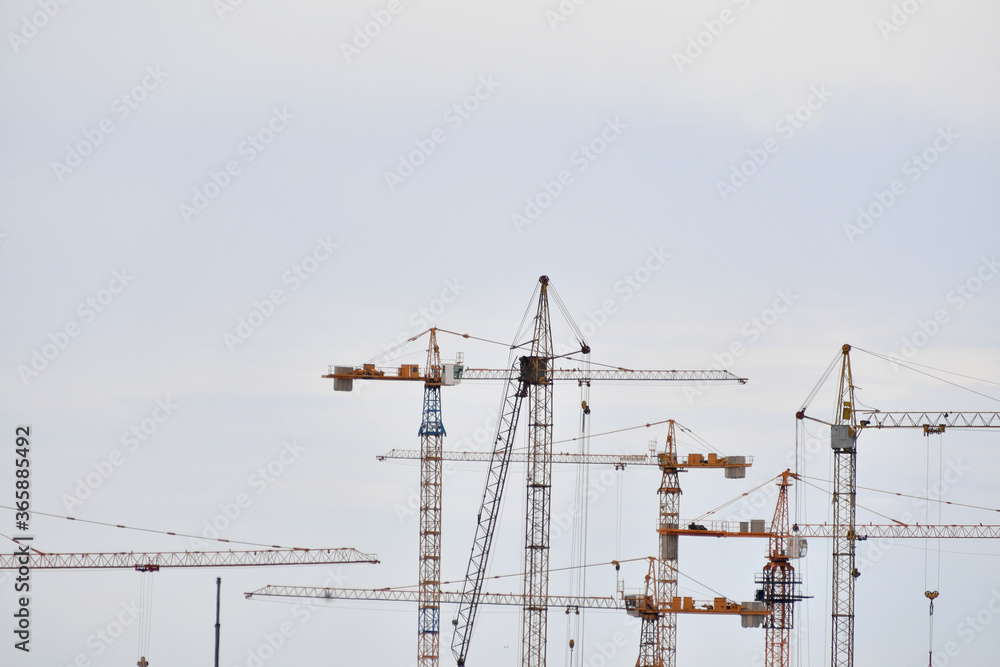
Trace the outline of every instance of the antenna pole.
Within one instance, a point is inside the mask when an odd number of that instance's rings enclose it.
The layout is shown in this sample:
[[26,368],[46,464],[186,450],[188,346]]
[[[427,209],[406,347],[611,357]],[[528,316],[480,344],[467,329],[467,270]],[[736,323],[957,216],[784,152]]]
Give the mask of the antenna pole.
[[220,609],[221,587],[221,576],[216,579],[217,587],[216,613],[215,636],[215,658],[214,663],[215,667],[219,667],[220,632]]

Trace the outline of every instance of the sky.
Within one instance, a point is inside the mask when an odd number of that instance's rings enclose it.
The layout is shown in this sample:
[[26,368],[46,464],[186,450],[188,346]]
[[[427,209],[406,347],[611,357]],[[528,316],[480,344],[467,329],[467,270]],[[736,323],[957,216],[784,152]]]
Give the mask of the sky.
[[[380,565],[136,572],[33,572],[30,655],[13,648],[14,579],[0,582],[4,665],[128,665],[137,659],[141,579],[153,577],[148,656],[151,665],[184,665],[212,659],[216,576],[222,576],[222,665],[231,666],[369,663],[415,665],[415,604],[244,600],[243,593],[272,583],[380,588],[416,583],[416,462],[375,460],[390,449],[418,447],[419,384],[374,383],[334,395],[326,368],[370,361],[431,326],[510,344],[541,275],[547,275],[601,364],[646,369],[726,368],[750,381],[744,386],[598,385],[590,392],[594,435],[674,418],[720,453],[754,456],[746,480],[727,480],[719,473],[684,475],[682,516],[722,519],[772,518],[774,477],[795,462],[816,486],[797,485],[793,511],[798,522],[828,522],[832,458],[823,426],[793,419],[833,358],[850,342],[859,404],[881,410],[997,410],[1000,279],[997,178],[1000,153],[1000,8],[993,2],[724,0],[669,3],[590,0],[295,2],[208,0],[144,3],[14,0],[0,8],[0,309],[0,411],[8,454],[0,458],[0,506],[14,505],[16,427],[30,425],[31,534],[42,551],[211,550],[210,537],[298,547],[352,547],[379,555]],[[856,665],[925,664],[927,657],[927,590],[936,586],[934,665],[984,665],[1000,650],[998,547],[987,542],[869,541],[859,547]],[[871,489],[945,498],[944,523],[995,523],[996,494],[997,433],[950,431],[939,438],[888,430],[862,435],[857,483]],[[590,468],[587,593],[614,595],[616,558],[626,589],[639,589],[655,546],[658,472],[633,466],[622,472]],[[690,538],[681,541],[681,592],[697,598],[752,599],[766,544]],[[617,611],[586,614],[586,636],[570,658],[564,613],[550,612],[548,663],[594,667],[635,664],[639,622]],[[486,466],[463,462],[448,468],[444,488],[442,576],[455,583],[464,575]],[[740,628],[736,619],[680,617],[678,663],[762,665],[763,631]],[[815,539],[797,566],[810,597],[797,610],[796,665],[829,662],[830,544]],[[504,385],[470,382],[443,390],[446,448],[487,449]],[[518,609],[485,609],[470,654],[484,666],[517,664]],[[521,566],[523,471],[512,474],[491,574],[516,576]],[[552,540],[552,568],[570,565],[574,466],[556,469],[552,513],[568,527]],[[504,368],[506,346],[441,335],[441,355],[477,368]],[[858,503],[886,516],[935,519],[939,504],[859,489]],[[593,452],[644,453],[667,434],[661,425],[592,438]],[[575,437],[580,397],[575,387],[556,388],[555,439]],[[836,375],[821,386],[806,413],[829,421],[836,401]],[[426,338],[378,359],[387,365],[424,362]],[[177,537],[68,521],[41,513],[195,536]],[[571,327],[557,314],[552,332],[558,345],[572,344]],[[442,663],[449,664],[450,616],[443,611]],[[13,511],[1,511],[0,535],[16,533]],[[552,593],[568,590],[568,570],[552,573]],[[520,589],[517,576],[492,581],[498,593]],[[921,365],[910,371],[866,351]],[[685,435],[680,452],[699,451],[699,442]]]

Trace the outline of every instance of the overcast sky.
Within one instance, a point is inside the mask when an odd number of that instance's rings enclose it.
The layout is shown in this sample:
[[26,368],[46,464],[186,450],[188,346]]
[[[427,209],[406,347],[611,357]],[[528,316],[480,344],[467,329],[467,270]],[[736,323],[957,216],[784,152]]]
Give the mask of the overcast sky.
[[[201,536],[214,521],[226,539],[290,546],[351,547],[379,554],[381,565],[158,573],[152,607],[150,665],[189,665],[212,660],[215,576],[223,576],[222,662],[228,666],[321,664],[415,664],[414,604],[331,602],[313,610],[241,595],[269,583],[383,588],[416,584],[417,520],[410,507],[418,482],[416,462],[377,462],[377,453],[418,446],[421,387],[385,383],[336,394],[321,376],[330,364],[361,364],[432,325],[493,340],[512,341],[540,274],[547,274],[600,362],[634,369],[725,368],[751,379],[744,387],[596,386],[591,395],[594,434],[675,418],[722,453],[756,457],[745,481],[707,472],[683,475],[682,517],[696,517],[764,483],[795,461],[795,414],[843,343],[976,378],[1000,380],[997,182],[1000,153],[1000,8],[993,2],[723,0],[664,4],[626,0],[287,2],[208,0],[138,4],[15,0],[0,8],[0,121],[0,376],[6,455],[0,458],[0,505],[14,504],[14,426],[30,424],[32,508],[39,512]],[[943,543],[940,572],[922,542],[870,542],[859,546],[857,665],[925,664],[928,587],[937,587],[935,665],[986,665],[1000,651],[998,546],[961,540]],[[14,581],[0,583],[4,665],[133,664],[140,636],[127,608],[139,599],[140,574],[75,571],[32,574],[32,653],[13,650]],[[950,471],[942,496],[953,502],[996,508],[997,434],[949,432],[940,439],[892,431],[862,436],[858,484],[917,496]],[[658,471],[592,469],[588,563],[654,555]],[[863,405],[881,409],[997,410],[997,402],[855,351],[855,378]],[[751,600],[767,546],[754,541],[684,539],[680,559],[683,595]],[[42,551],[214,549],[219,543],[87,525],[35,515],[30,530]],[[679,618],[680,664],[761,665],[764,631],[741,629],[735,618]],[[454,582],[464,574],[486,467],[456,464],[444,490],[443,577]],[[816,539],[798,568],[812,597],[797,610],[799,664],[828,663],[830,544]],[[444,390],[445,446],[487,448],[503,384],[470,382]],[[589,614],[576,665],[634,665],[639,622],[617,611]],[[471,654],[481,666],[517,664],[518,609],[485,609]],[[492,575],[521,571],[523,471],[511,475]],[[489,369],[507,364],[504,347],[442,335],[442,355]],[[823,428],[811,423],[802,434],[800,471],[829,480],[832,460]],[[592,451],[643,453],[666,433],[662,426],[593,438]],[[575,386],[556,388],[556,440],[575,436],[580,397]],[[857,502],[889,516],[927,518],[916,501],[861,490]],[[746,497],[707,519],[772,518],[774,495]],[[829,496],[811,488],[799,492],[798,521],[829,521]],[[568,465],[556,471],[552,515],[568,518],[576,470]],[[566,617],[555,609],[549,620],[549,664],[567,664]],[[588,569],[588,593],[614,595],[615,569],[605,564]],[[942,521],[997,523],[996,514],[947,505]],[[820,390],[808,413],[829,420],[835,403],[835,376]],[[569,565],[571,540],[567,532],[553,537],[552,568]],[[646,566],[636,560],[621,568],[627,588],[641,587]],[[442,613],[442,664],[450,664],[451,608]],[[998,386],[923,369],[995,397]],[[385,363],[423,363],[423,340]],[[253,501],[228,523],[223,513],[242,493]],[[572,342],[569,326],[557,315],[553,334],[559,344]],[[496,592],[521,590],[514,576],[489,583]],[[13,512],[3,511],[0,535],[15,534]],[[566,572],[552,573],[552,593],[568,590]],[[100,640],[120,619],[130,621],[117,638]],[[858,521],[886,521],[860,509]]]

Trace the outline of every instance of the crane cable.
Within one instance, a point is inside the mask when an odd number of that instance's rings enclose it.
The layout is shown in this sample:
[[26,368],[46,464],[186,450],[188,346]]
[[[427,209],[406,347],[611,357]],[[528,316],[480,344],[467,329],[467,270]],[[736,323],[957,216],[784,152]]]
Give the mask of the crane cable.
[[[304,547],[289,547],[285,546],[219,538],[212,538],[198,535],[129,526],[79,518],[38,511],[33,509],[31,514],[102,526],[164,535],[176,537],[184,537],[201,540],[277,549],[310,550]],[[1,534],[0,536],[19,544],[22,544],[18,539]],[[0,505],[0,509],[15,511],[14,507]],[[43,555],[45,553],[32,548],[31,550]]]
[[695,518],[694,521],[698,521],[703,519],[720,511],[726,507],[762,488],[778,479],[781,475],[780,474],[766,480],[755,487],[727,501],[721,505]]
[[[856,485],[856,489],[864,490],[901,497],[959,507],[963,507],[992,512],[1000,512],[1000,508],[994,508],[950,501],[946,501],[939,498],[931,498],[922,496],[918,496],[864,486]],[[808,480],[832,484],[831,480],[802,474],[800,477],[804,483]],[[832,492],[817,486],[812,485],[828,494]]]
[[[929,601],[928,661],[929,667],[933,667],[933,626],[934,600],[939,596],[941,555],[941,539],[936,537],[936,544],[937,550],[935,555],[937,568],[933,591],[930,585],[930,570],[928,562],[930,553],[928,546],[929,537],[924,539],[924,564],[925,596]],[[927,495],[932,495],[930,484],[931,462],[931,438],[927,437],[925,475],[925,487]],[[939,492],[943,489],[941,476],[943,467],[943,434],[938,434],[938,446],[939,452],[937,488]],[[930,502],[925,507],[925,523],[930,526]],[[942,504],[938,502],[937,507],[938,513],[937,524],[941,526],[942,516]]]
[[156,570],[152,569],[140,570],[140,598],[138,632],[139,636],[138,643],[138,657],[137,666],[142,667],[148,665],[147,657],[149,656],[152,615],[153,574]]
[[838,361],[840,361],[843,355],[842,351],[838,351],[816,384],[803,402],[801,411],[804,412],[805,410],[813,400],[834,369]]
[[972,393],[989,399],[996,402],[1000,402],[1000,398],[995,397],[966,387],[959,384],[917,369],[912,366],[918,366],[968,379],[990,384],[1000,384],[1000,382],[965,375],[918,364],[907,363],[895,358],[883,355],[859,348],[853,348],[870,355],[900,366],[912,371],[929,377]]
[[[589,472],[586,465],[577,464],[574,497],[578,515],[574,517],[572,511],[570,515],[571,520],[575,519],[572,530],[571,565],[583,565],[587,559],[589,492]],[[572,646],[579,645],[580,652],[571,651],[566,654],[565,664],[569,667],[579,663],[585,653],[585,616],[582,609],[573,614],[566,613],[566,634]],[[579,454],[584,456],[590,454],[590,382],[580,382],[580,391]],[[571,595],[586,596],[586,568],[580,568],[573,571],[570,579]]]

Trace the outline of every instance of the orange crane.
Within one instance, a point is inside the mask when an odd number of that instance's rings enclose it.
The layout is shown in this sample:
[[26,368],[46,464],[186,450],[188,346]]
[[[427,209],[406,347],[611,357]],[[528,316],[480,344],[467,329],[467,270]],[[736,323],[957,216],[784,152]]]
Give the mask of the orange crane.
[[[691,454],[684,460],[678,458],[676,444],[675,421],[670,419],[664,451],[659,457],[659,465],[662,472],[662,479],[658,490],[659,502],[657,571],[651,581],[655,582],[656,598],[661,604],[657,613],[642,614],[643,626],[640,637],[640,653],[637,667],[676,667],[676,613],[667,610],[666,605],[678,596],[678,537],[681,489],[679,482],[679,472],[683,470],[724,468],[726,478],[745,478],[745,469],[752,464],[752,458],[744,456],[721,457],[713,452],[704,457],[700,454]],[[698,525],[690,524],[689,528],[695,529]],[[656,628],[646,627],[654,624]],[[655,640],[655,646],[650,643]]]
[[[662,471],[662,480],[658,490],[660,505],[658,526],[659,556],[655,561],[657,569],[650,580],[655,584],[657,599],[667,601],[663,609],[653,608],[648,604],[634,614],[643,619],[639,665],[659,665],[673,667],[676,663],[676,612],[667,611],[677,594],[679,505],[681,491],[678,476],[679,471],[699,469],[724,469],[727,478],[737,479],[745,477],[745,468],[752,466],[752,456],[734,456],[724,457],[714,453],[705,455],[694,453],[682,458],[678,457],[675,427],[689,431],[674,420],[667,420],[668,430],[664,451],[659,454],[577,454],[569,453],[551,454],[552,463],[607,464],[622,467],[629,465],[658,466]],[[490,454],[479,452],[442,452],[443,460],[470,461],[489,461]],[[377,459],[419,459],[419,453],[412,450],[393,450]],[[525,453],[509,453],[510,462],[525,462],[529,456]],[[651,638],[655,638],[655,646],[647,645]],[[648,623],[656,624],[655,628],[647,627]]]
[[[328,599],[415,602],[419,601],[418,591],[403,589],[359,589],[269,585],[244,594],[247,599],[266,597],[302,597]],[[622,610],[636,614],[652,605],[651,594],[623,594],[619,596],[545,596],[542,601],[546,608],[564,608],[569,611],[585,608]],[[721,597],[710,600],[695,600],[689,597],[678,597],[660,608],[669,609],[671,613],[712,615],[737,615],[749,618],[765,618],[770,612],[741,604]],[[481,594],[481,604],[523,606],[527,597],[522,593],[485,593]],[[461,591],[442,591],[439,599],[442,604],[460,604],[465,597]]]
[[855,581],[860,574],[855,565],[856,539],[855,509],[857,452],[856,441],[863,430],[871,428],[920,428],[925,436],[954,428],[1000,428],[1000,413],[980,412],[918,412],[914,411],[888,412],[857,409],[850,357],[851,345],[844,344],[841,350],[841,369],[836,413],[833,420],[829,422],[806,415],[806,407],[836,364],[830,366],[803,406],[796,414],[797,419],[808,419],[829,426],[831,430],[831,444],[834,454],[834,509],[831,667],[854,667]]
[[[678,534],[717,537],[765,537],[769,539],[768,562],[755,581],[762,586],[757,592],[756,601],[763,604],[770,615],[762,620],[765,630],[765,667],[788,667],[790,663],[790,638],[794,623],[794,604],[807,597],[799,592],[800,581],[790,561],[804,556],[806,552],[805,538],[842,538],[848,529],[828,524],[797,524],[790,526],[788,496],[789,480],[801,478],[787,469],[777,477],[779,492],[772,523],[765,527],[762,521],[746,522],[714,522],[696,529],[678,530]],[[856,525],[853,540],[860,541],[875,538],[969,538],[1000,539],[1000,525],[918,525],[898,522],[891,524],[874,524]]]
[[[445,432],[441,417],[440,387],[458,384],[464,380],[507,380],[507,391],[485,490],[466,578],[466,595],[455,622],[456,630],[452,648],[459,665],[464,665],[472,634],[478,596],[485,573],[522,398],[529,397],[529,442],[526,510],[522,665],[533,667],[545,665],[546,607],[541,601],[548,591],[548,544],[551,499],[552,387],[555,380],[568,380],[587,385],[603,380],[724,381],[747,382],[726,371],[640,371],[622,368],[593,369],[556,369],[552,342],[548,295],[550,278],[541,275],[529,354],[519,358],[511,369],[466,369],[459,358],[455,364],[441,364],[436,339],[437,329],[431,329],[427,366],[422,373],[417,365],[406,364],[396,369],[377,368],[373,363],[356,367],[334,366],[324,378],[334,379],[334,390],[351,391],[354,380],[424,381],[424,411],[421,429],[420,512],[421,547],[419,558],[420,583],[418,614],[418,667],[434,667],[438,664],[440,621],[438,594],[440,590],[441,486],[442,477],[441,456]],[[577,331],[583,354],[591,351]]]
[[764,622],[765,632],[765,667],[787,667],[790,663],[790,643],[794,617],[794,604],[806,597],[798,591],[802,581],[796,574],[790,560],[804,555],[801,538],[793,535],[789,527],[788,496],[787,491],[790,485],[789,478],[797,478],[787,469],[781,475],[778,483],[779,493],[769,537],[768,562],[755,581],[762,586],[758,591],[757,599],[772,613]]

